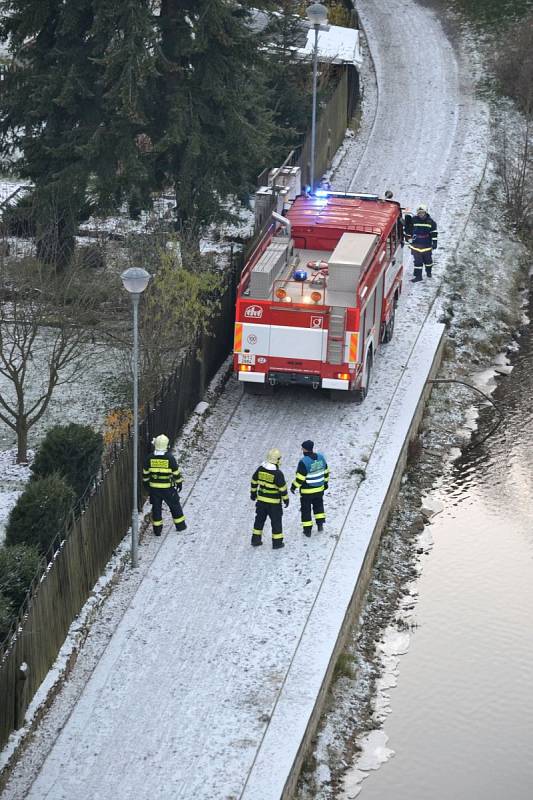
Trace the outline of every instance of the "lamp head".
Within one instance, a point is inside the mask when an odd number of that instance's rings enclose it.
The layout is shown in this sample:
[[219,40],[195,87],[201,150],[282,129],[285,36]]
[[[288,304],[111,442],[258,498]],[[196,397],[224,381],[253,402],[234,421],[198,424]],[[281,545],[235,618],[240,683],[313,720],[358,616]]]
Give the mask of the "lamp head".
[[146,288],[151,276],[144,268],[135,267],[128,269],[121,274],[121,278],[125,289],[131,294],[141,294]]
[[312,26],[319,26],[327,24],[327,7],[320,3],[311,3],[306,10],[306,14],[309,21]]

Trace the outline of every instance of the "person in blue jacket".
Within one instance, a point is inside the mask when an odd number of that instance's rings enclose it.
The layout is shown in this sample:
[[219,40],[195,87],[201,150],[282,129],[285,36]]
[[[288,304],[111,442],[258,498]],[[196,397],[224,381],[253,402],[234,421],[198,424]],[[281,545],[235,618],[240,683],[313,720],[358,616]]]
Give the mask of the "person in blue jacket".
[[424,267],[428,278],[432,277],[433,258],[431,253],[437,249],[438,232],[435,220],[430,216],[426,205],[420,204],[415,215],[405,215],[405,237],[413,256],[414,264],[414,275],[412,282],[422,281]]
[[326,518],[324,507],[324,492],[329,488],[329,468],[325,456],[319,452],[314,452],[314,441],[306,440],[301,445],[303,453],[297,467],[296,475],[291,485],[291,493],[300,492],[301,518],[304,536],[310,537],[312,533],[313,521],[314,516],[318,531],[322,531]]

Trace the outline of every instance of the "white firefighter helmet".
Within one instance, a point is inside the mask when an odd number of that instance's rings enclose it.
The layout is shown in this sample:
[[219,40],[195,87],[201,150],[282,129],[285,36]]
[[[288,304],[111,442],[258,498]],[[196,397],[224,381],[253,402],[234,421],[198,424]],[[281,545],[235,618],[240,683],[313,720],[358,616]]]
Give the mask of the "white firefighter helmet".
[[169,440],[167,436],[162,434],[155,437],[154,442],[154,449],[161,451],[167,451],[169,444]]
[[267,461],[276,465],[280,464],[282,458],[280,450],[276,448],[273,448],[268,451],[267,456]]
[[428,213],[428,206],[425,204],[422,203],[417,206],[417,212],[419,211],[423,211],[424,213]]

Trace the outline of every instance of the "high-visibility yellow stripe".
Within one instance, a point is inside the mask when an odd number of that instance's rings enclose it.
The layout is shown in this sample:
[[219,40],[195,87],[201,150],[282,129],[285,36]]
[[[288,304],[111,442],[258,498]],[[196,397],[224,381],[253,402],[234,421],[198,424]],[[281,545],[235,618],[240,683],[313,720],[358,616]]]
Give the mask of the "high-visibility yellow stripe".
[[242,323],[235,323],[234,346],[234,352],[238,353],[242,351],[243,326]]
[[350,333],[349,357],[348,362],[355,362],[357,357],[358,339],[358,333]]

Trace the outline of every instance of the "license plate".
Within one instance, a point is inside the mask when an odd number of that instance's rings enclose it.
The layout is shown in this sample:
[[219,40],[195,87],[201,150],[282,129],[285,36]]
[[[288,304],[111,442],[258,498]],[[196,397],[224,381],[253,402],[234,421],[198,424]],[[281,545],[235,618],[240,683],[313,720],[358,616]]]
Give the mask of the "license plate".
[[251,365],[255,365],[255,360],[256,358],[254,354],[248,353],[241,353],[243,354],[239,354],[238,361],[240,364]]

